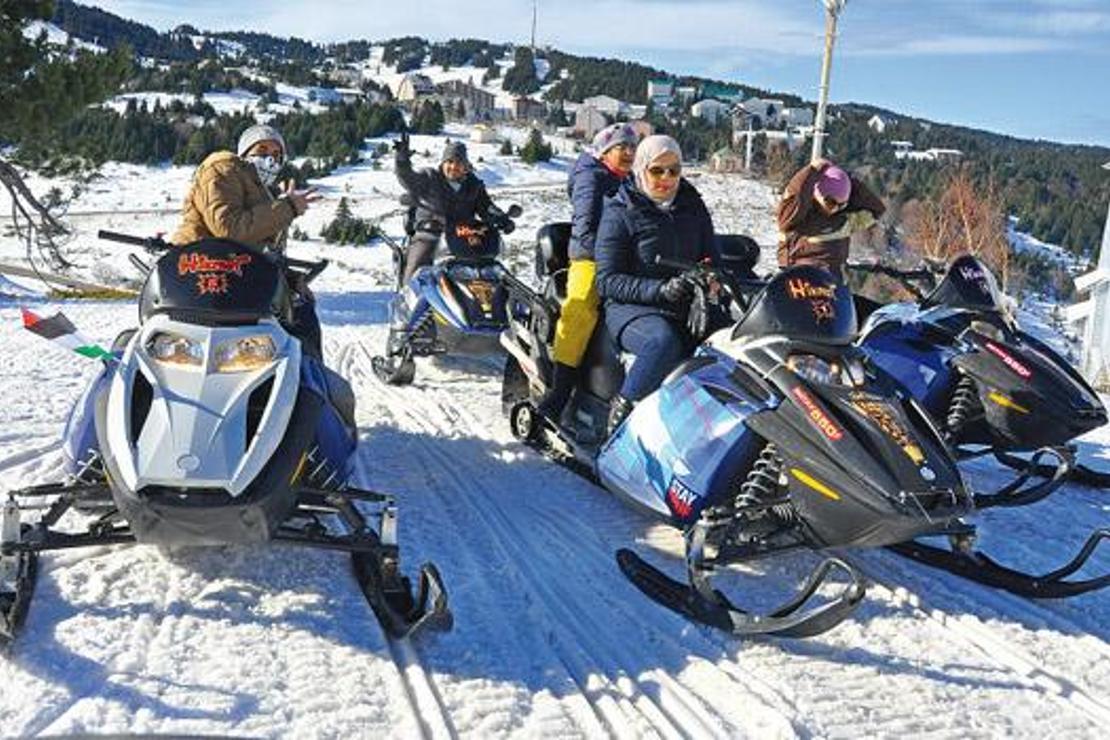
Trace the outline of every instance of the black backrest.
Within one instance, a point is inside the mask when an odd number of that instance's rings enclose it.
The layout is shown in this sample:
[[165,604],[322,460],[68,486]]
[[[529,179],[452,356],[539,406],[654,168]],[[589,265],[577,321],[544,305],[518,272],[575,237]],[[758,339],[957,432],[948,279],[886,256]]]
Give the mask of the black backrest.
[[759,244],[749,236],[740,234],[716,234],[717,245],[721,255],[724,267],[728,269],[730,273],[740,278],[755,278],[754,269],[760,258],[761,248]]
[[537,278],[541,280],[551,275],[567,269],[569,265],[569,244],[571,232],[571,224],[567,222],[554,222],[542,225],[537,231],[536,238],[535,269]]

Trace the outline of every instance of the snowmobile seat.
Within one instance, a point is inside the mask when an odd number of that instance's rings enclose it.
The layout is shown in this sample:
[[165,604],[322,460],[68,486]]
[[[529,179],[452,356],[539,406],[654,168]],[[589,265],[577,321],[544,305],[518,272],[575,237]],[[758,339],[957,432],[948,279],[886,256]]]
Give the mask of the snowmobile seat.
[[625,374],[618,346],[615,339],[609,331],[604,320],[600,319],[596,326],[586,350],[582,364],[581,383],[585,390],[604,401],[608,401],[618,393],[623,383]]
[[549,276],[554,287],[554,296],[548,296],[562,301],[566,294],[567,271],[569,267],[569,243],[572,225],[568,222],[555,222],[545,224],[538,229],[536,236],[535,269],[537,278],[542,285]]
[[736,278],[745,279],[757,279],[754,269],[760,257],[761,249],[758,243],[749,236],[740,234],[717,234],[716,239],[724,268]]

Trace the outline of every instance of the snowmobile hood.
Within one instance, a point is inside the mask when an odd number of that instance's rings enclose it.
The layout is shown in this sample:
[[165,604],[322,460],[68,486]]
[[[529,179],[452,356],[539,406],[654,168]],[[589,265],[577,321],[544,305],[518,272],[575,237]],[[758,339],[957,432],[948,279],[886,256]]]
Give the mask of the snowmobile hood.
[[922,300],[922,307],[926,308],[942,305],[960,309],[998,313],[1004,313],[1001,292],[991,271],[978,259],[971,255],[963,255],[953,261],[944,277],[934,290]]
[[[189,488],[223,488],[236,497],[257,477],[276,450],[286,430],[298,392],[301,345],[272,320],[244,327],[205,327],[174,321],[164,314],[153,316],[132,338],[112,380],[107,403],[107,443],[125,487],[136,492],[149,485]],[[267,337],[275,349],[273,359],[249,370],[219,372],[216,348],[250,337]],[[173,336],[195,348],[199,358],[197,364],[172,363],[156,359],[150,348],[158,334]]]
[[974,330],[974,326],[962,336],[974,348],[955,357],[952,362],[964,373],[976,379],[981,401],[993,428],[1008,438],[1009,447],[1032,448],[1044,445],[1060,445],[1107,422],[1107,411],[1094,390],[1053,350],[1024,332],[989,336]]

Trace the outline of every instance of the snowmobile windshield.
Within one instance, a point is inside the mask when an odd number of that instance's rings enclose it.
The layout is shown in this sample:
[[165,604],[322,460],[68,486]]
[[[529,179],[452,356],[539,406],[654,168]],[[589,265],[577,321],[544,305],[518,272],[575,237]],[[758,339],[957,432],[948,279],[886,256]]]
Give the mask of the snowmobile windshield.
[[448,226],[445,236],[449,252],[454,257],[462,259],[488,258],[494,258],[499,254],[501,241],[498,232],[487,225],[477,222],[461,222]]
[[980,260],[971,255],[962,255],[952,263],[941,282],[937,286],[922,302],[923,308],[944,305],[952,308],[999,313],[1003,313],[1001,295],[993,274]]
[[858,327],[853,300],[847,287],[839,283],[825,270],[811,266],[794,266],[786,269],[777,274],[755,298],[750,307],[734,328],[732,338],[780,335],[799,340],[828,344],[849,344],[854,338]]
[[273,257],[253,248],[234,242],[222,240],[206,240],[164,252],[149,275],[140,296],[140,320],[145,321],[151,314],[166,313],[176,320],[205,325],[233,325],[254,323],[270,315],[285,319],[289,312],[288,288],[280,266]]

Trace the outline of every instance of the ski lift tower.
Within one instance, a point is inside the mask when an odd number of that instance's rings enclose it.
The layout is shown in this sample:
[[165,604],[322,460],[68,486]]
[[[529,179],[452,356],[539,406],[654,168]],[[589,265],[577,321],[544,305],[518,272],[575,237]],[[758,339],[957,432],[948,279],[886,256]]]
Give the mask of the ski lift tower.
[[826,115],[833,50],[837,32],[838,17],[846,5],[848,0],[822,0],[826,10],[826,21],[825,44],[819,92],[819,99],[814,127],[814,137],[811,160],[815,161],[823,157],[823,146],[825,135]]
[[[1080,292],[1089,292],[1089,299],[1068,307],[1067,316],[1069,322],[1081,327],[1083,342],[1082,372],[1097,390],[1110,391],[1110,205],[1108,211],[1097,269],[1075,279],[1076,290]],[[1110,170],[1110,163],[1105,163],[1102,168]]]

